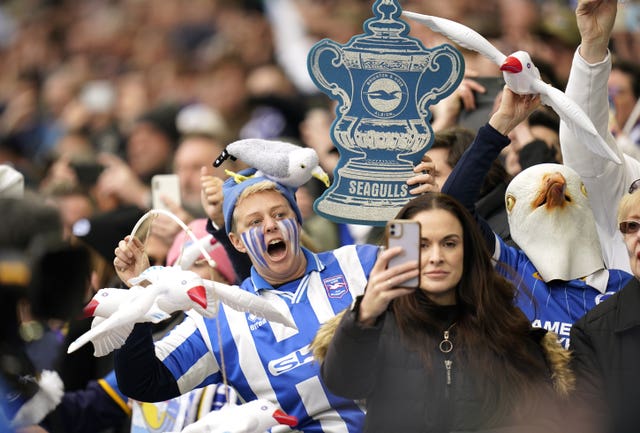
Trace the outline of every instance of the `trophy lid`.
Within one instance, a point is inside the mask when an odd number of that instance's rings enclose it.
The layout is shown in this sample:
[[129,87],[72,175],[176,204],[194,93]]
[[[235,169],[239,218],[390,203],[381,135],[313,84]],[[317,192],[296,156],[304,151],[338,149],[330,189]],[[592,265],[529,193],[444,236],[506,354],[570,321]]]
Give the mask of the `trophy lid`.
[[408,24],[399,18],[402,12],[401,8],[396,0],[377,0],[372,9],[375,16],[369,19],[364,23],[363,27],[367,33],[354,36],[343,50],[373,53],[398,54],[408,55],[425,53],[425,49],[417,39],[407,36],[409,32],[409,28]]

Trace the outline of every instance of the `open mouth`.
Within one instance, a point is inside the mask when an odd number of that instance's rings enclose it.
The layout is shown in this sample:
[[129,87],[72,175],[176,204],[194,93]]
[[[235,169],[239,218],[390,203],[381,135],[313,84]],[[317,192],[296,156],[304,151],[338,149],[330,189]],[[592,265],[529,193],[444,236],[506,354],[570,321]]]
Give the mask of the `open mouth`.
[[270,241],[267,247],[267,253],[271,259],[278,259],[283,257],[286,253],[286,245],[284,241],[277,239],[279,240],[274,240]]

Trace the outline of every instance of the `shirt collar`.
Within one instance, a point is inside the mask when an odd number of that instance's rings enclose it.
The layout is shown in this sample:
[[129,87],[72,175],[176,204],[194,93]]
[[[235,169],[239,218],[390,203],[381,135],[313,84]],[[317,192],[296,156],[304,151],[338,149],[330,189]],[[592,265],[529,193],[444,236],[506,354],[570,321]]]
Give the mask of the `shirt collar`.
[[[320,272],[325,268],[325,264],[321,260],[318,255],[303,247],[301,249],[306,259],[307,263],[305,271],[305,275],[315,271]],[[256,294],[261,290],[272,290],[275,288],[265,280],[257,271],[254,266],[252,266],[250,276],[252,284],[251,290],[253,290]],[[293,287],[297,287],[297,282],[299,279],[290,281],[278,287],[279,290],[286,290],[292,283],[296,283]]]

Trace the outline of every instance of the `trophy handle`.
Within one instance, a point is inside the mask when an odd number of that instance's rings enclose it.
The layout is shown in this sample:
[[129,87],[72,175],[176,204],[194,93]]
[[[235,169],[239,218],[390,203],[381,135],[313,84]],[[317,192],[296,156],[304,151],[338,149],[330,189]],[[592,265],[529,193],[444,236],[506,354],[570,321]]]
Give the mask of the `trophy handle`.
[[[464,60],[460,54],[449,45],[443,45],[434,51],[434,55],[431,60],[427,65],[418,81],[418,89],[422,88],[423,83],[427,88],[432,87],[430,92],[424,93],[420,98],[417,105],[419,114],[424,118],[428,118],[431,114],[429,108],[437,99],[443,98],[452,93],[459,84],[463,77],[464,73]],[[451,62],[451,73],[439,87],[433,87],[433,77],[429,74],[430,72],[437,73],[440,69],[440,62],[442,60]]]
[[347,113],[351,105],[351,100],[349,95],[343,88],[342,84],[331,81],[323,74],[322,68],[329,65],[329,63],[321,63],[320,58],[325,52],[329,52],[333,54],[333,58],[330,63],[333,68],[328,71],[334,73],[329,75],[335,75],[338,73],[340,66],[345,66],[344,71],[348,74],[344,61],[344,54],[340,45],[329,39],[324,39],[314,45],[308,55],[308,69],[311,77],[318,87],[325,89],[332,99],[340,99],[342,103],[339,107],[339,111],[343,114]]

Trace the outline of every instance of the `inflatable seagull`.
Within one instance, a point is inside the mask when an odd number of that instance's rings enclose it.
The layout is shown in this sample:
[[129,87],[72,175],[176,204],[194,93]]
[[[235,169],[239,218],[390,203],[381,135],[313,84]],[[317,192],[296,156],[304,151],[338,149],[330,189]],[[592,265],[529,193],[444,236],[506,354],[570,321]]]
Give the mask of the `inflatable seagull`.
[[295,416],[288,415],[271,402],[265,399],[257,399],[241,405],[233,406],[225,406],[219,410],[211,412],[194,423],[190,424],[183,429],[180,433],[262,433],[277,425],[286,425],[290,427],[294,427],[298,421]]
[[84,311],[86,317],[94,316],[91,329],[83,334],[70,344],[67,353],[72,353],[90,341],[94,344],[94,355],[98,357],[106,355],[123,345],[136,323],[148,322],[157,323],[167,318],[175,311],[193,309],[203,316],[212,317],[217,315],[219,301],[238,311],[247,312],[274,322],[296,329],[295,323],[290,316],[283,313],[265,299],[234,286],[203,279],[193,272],[182,270],[178,267],[169,267],[155,266],[147,269],[140,276],[130,279],[128,283],[137,284],[146,281],[152,283],[145,287],[136,284],[129,289],[106,288],[99,290],[86,307]]
[[83,334],[70,344],[67,353],[72,353],[90,341],[94,343],[94,356],[103,356],[122,346],[136,323],[147,322],[157,323],[169,317],[171,313],[181,310],[188,310],[193,308],[201,314],[212,317],[213,313],[208,308],[214,305],[215,301],[207,291],[201,278],[193,272],[183,271],[180,275],[166,273],[162,283],[153,283],[146,287],[136,285],[148,279],[149,275],[144,273],[130,281],[134,286],[127,290],[110,288],[99,290],[84,310],[86,317],[95,316],[90,330]]
[[528,53],[519,50],[507,57],[482,36],[470,28],[451,20],[407,11],[402,11],[405,17],[418,21],[436,32],[444,35],[462,47],[478,52],[500,66],[506,84],[514,92],[521,95],[530,94],[540,94],[542,103],[553,108],[560,117],[589,149],[595,153],[616,163],[621,164],[620,160],[598,133],[590,119],[578,105],[563,92],[544,82],[540,78],[540,73],[533,63]]
[[[260,139],[244,139],[230,143],[219,157],[215,161],[214,166],[218,166],[229,157],[233,159],[239,159],[258,170],[254,176],[262,176],[287,186],[298,188],[314,177],[320,180],[328,187],[330,183],[328,175],[319,165],[319,159],[315,150],[280,141]],[[228,173],[233,176],[240,176],[234,174]]]

